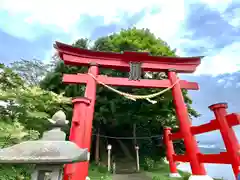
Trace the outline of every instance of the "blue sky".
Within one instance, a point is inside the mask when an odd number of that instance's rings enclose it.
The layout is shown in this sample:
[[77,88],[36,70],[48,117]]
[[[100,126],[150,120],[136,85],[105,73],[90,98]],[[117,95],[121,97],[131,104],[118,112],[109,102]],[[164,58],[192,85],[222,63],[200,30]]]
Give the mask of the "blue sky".
[[[49,61],[54,52],[52,46],[55,40],[61,41],[69,44],[81,37],[86,37],[93,40],[101,36],[107,35],[114,32],[118,32],[120,29],[135,26],[138,28],[149,28],[156,36],[160,37],[168,43],[172,48],[176,48],[179,55],[186,56],[202,55],[206,56],[195,74],[190,76],[182,76],[187,79],[199,82],[201,88],[200,91],[189,92],[194,102],[193,107],[204,115],[198,119],[193,121],[193,124],[200,124],[209,121],[213,116],[207,107],[213,103],[224,101],[229,102],[229,111],[240,111],[240,102],[237,98],[240,92],[240,72],[240,51],[240,0],[218,0],[150,0],[146,1],[126,0],[119,1],[107,0],[98,1],[94,0],[82,1],[84,0],[70,0],[66,1],[48,0],[22,0],[20,4],[18,0],[0,0],[0,62],[8,63],[23,58],[28,59],[37,58],[45,61]],[[198,138],[204,143],[211,143],[216,142],[221,144],[221,137],[216,133],[212,133],[210,138],[206,135]],[[236,130],[240,138],[240,129]]]

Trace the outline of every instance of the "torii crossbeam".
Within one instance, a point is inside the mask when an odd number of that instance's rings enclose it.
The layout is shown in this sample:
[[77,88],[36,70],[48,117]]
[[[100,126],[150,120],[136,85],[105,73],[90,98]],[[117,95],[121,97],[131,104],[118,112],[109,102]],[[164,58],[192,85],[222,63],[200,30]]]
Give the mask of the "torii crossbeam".
[[72,46],[68,45],[58,42],[57,41],[55,47],[57,48],[60,58],[64,60],[65,64],[69,65],[78,66],[88,66],[92,63],[96,63],[100,66],[105,68],[109,68],[122,70],[129,71],[130,65],[129,67],[129,62],[142,62],[142,70],[145,71],[157,72],[168,71],[169,69],[173,69],[179,73],[193,73],[196,69],[196,67],[200,64],[202,56],[196,57],[176,57],[156,56],[152,56],[148,53],[136,52],[126,52],[122,53],[102,52],[94,51],[78,48],[73,48]]
[[[156,80],[142,79],[137,81],[131,80],[127,79],[129,78],[110,77],[102,75],[97,75],[96,77],[97,81],[103,82],[103,83],[107,85],[118,86],[124,86],[140,88],[167,88],[171,86],[171,82],[168,80]],[[84,84],[88,82],[88,81],[93,78],[87,74],[82,74],[80,73],[76,75],[74,74],[64,74],[63,78],[63,82],[65,83],[72,84]],[[197,83],[193,82],[189,82],[184,80],[180,80],[179,82],[182,89],[198,90],[199,88]]]

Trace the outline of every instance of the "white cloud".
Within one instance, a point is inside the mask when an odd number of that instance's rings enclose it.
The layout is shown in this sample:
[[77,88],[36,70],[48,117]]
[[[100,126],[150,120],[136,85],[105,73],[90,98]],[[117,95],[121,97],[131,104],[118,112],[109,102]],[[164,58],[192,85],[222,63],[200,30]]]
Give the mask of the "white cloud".
[[[206,47],[206,40],[191,40],[186,38],[182,38],[178,35],[183,31],[182,26],[186,17],[187,12],[192,9],[187,8],[190,3],[186,3],[186,1],[181,0],[172,2],[171,1],[167,1],[164,7],[161,7],[162,12],[157,14],[147,14],[142,21],[137,24],[137,27],[143,27],[148,28],[157,36],[168,42],[172,48],[177,48],[177,54],[183,56],[188,56],[181,48],[181,44],[186,44],[190,47],[201,46]],[[222,49],[220,53],[214,55],[212,52],[214,48],[213,44],[209,43],[208,46],[208,50],[207,54],[213,54],[210,56],[208,56],[203,59],[201,64],[197,70],[195,74],[197,75],[204,74],[218,75],[219,74],[235,72],[240,70],[240,62],[239,60],[240,56],[238,50],[240,47],[240,42],[236,42],[231,45],[226,47]],[[228,7],[231,2],[230,0],[198,0],[209,5],[209,7],[222,12]],[[235,26],[238,22],[235,18],[230,22]]]
[[[69,34],[69,42],[81,37],[89,37],[91,33],[92,29],[88,28],[89,30],[81,29],[81,24],[85,22],[82,15],[95,16],[102,16],[104,20],[103,24],[98,24],[95,26],[106,25],[110,23],[120,23],[123,17],[126,13],[130,16],[145,9],[148,13],[141,22],[137,26],[151,29],[151,31],[171,44],[170,41],[172,42],[176,39],[177,31],[184,20],[184,1],[182,0],[177,1],[171,0],[167,1],[163,0],[156,0],[140,1],[134,0],[130,1],[126,0],[119,1],[103,0],[104,1],[90,0],[86,1],[80,0],[61,1],[53,0],[49,1],[45,0],[23,0],[16,6],[17,0],[0,0],[0,9],[6,10],[10,14],[12,15],[10,23],[4,24],[5,31],[15,36],[24,38],[29,40],[33,40],[39,37],[39,33],[37,33],[33,26],[37,25],[42,28],[51,31],[59,31],[59,29]],[[157,7],[161,8],[160,12],[153,14],[151,13],[152,9]],[[18,17],[18,19],[14,22],[15,18],[12,17]],[[19,33],[19,29],[21,29],[21,33]],[[168,20],[165,20],[167,16]]]
[[156,14],[152,14],[148,13],[143,19],[142,21],[137,24],[137,27],[142,28],[148,28],[157,36],[168,42],[170,44],[175,44],[175,42],[178,38],[177,36],[181,28],[182,23],[184,22],[185,16],[185,11],[184,0],[172,1],[174,0],[168,0],[161,4],[161,12]]
[[240,42],[235,42],[237,43],[232,43],[232,44],[224,48],[216,55],[210,56],[203,59],[202,63],[199,67],[196,72],[196,75],[203,74],[210,74],[215,76],[216,75],[220,74],[236,72],[236,71],[240,70],[240,59],[239,61],[240,56],[239,52],[240,46]]
[[240,82],[238,83],[236,83],[236,88],[240,87]]
[[222,13],[223,12],[226,10],[230,3],[232,3],[232,0],[200,0],[200,2],[202,2],[206,4],[208,4],[209,7],[217,10]]
[[[139,12],[144,9],[146,10],[146,15],[140,22],[135,25],[139,28],[149,28],[156,36],[160,37],[168,43],[173,48],[177,48],[177,54],[184,56],[187,56],[181,46],[182,43],[186,44],[190,47],[199,44],[204,46],[206,42],[200,41],[194,41],[180,37],[181,32],[185,30],[182,27],[186,18],[189,7],[190,2],[185,0],[167,0],[147,0],[149,1],[125,0],[120,1],[104,0],[100,1],[94,0],[71,0],[67,1],[47,0],[22,0],[20,4],[17,0],[0,0],[0,10],[7,10],[10,21],[0,21],[0,25],[5,31],[12,35],[30,40],[34,40],[40,36],[42,32],[35,29],[40,29],[55,32],[63,31],[69,35],[69,42],[81,37],[89,37],[93,29],[98,26],[106,25],[110,23],[121,23],[124,13],[128,13],[130,15]],[[196,73],[197,75],[202,74],[211,74],[215,75],[228,72],[233,72],[240,69],[239,62],[239,55],[238,51],[240,47],[240,43],[233,43],[232,45],[224,48],[219,54],[209,56],[203,59],[202,63]],[[226,9],[231,1],[229,0],[196,0],[195,2],[200,1],[205,3],[219,11],[222,12]],[[83,15],[94,16],[99,16],[103,17],[103,24],[97,24],[92,27],[94,28],[81,28],[84,22],[85,26],[87,22],[83,20]],[[160,12],[156,13],[151,13],[152,7],[159,7]],[[236,20],[232,20],[232,24],[236,25],[240,22]],[[213,48],[210,43],[208,49],[211,50]]]
[[133,14],[140,11],[145,8],[149,8],[156,4],[161,4],[161,0],[138,1],[132,0],[133,1],[124,0],[120,1],[104,0],[100,1],[96,0],[87,0],[89,1],[81,0],[72,0],[66,1],[50,0],[22,0],[20,4],[17,0],[0,0],[0,9],[8,11],[9,14],[13,16],[19,16],[19,14],[25,15],[22,18],[22,23],[32,24],[36,23],[40,24],[44,26],[55,26],[63,30],[68,33],[71,33],[75,28],[77,22],[81,19],[81,15],[86,14],[90,16],[104,16],[104,25],[112,22],[116,22],[120,21],[120,17],[122,12],[126,12],[130,14]]
[[234,18],[230,17],[227,19],[229,23],[230,24],[235,27],[238,28],[236,27],[240,27],[240,8],[236,8],[238,9],[235,9],[233,13],[235,17]]

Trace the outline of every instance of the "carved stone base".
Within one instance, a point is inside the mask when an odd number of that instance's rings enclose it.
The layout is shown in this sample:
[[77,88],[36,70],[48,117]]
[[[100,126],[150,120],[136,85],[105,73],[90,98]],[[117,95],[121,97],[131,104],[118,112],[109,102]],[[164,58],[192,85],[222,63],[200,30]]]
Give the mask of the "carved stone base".
[[209,177],[211,176],[205,175],[191,175],[188,180],[213,180],[213,178]]
[[37,165],[35,168],[35,169],[31,176],[31,180],[50,179],[53,180],[62,179],[62,170],[63,166],[61,165]]
[[174,178],[181,178],[181,175],[178,173],[171,173],[170,172],[169,177]]

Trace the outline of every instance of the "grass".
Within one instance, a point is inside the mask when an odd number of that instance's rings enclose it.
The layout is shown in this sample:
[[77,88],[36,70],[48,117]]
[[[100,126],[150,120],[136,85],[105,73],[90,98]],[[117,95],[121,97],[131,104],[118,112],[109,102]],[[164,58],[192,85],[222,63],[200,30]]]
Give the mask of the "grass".
[[183,172],[179,172],[179,174],[183,177],[181,178],[173,178],[169,177],[169,172],[165,172],[160,171],[156,172],[146,172],[148,176],[152,178],[154,180],[188,180],[188,179],[190,175],[190,174]]
[[[147,176],[151,177],[152,179],[153,180],[188,180],[188,179],[191,174],[186,172],[180,171],[179,169],[179,174],[183,177],[181,178],[173,178],[169,177],[169,166],[166,164],[162,162],[161,161],[158,165],[157,163],[156,169],[150,171],[146,171]],[[221,180],[219,179],[213,179],[216,180]]]
[[[153,180],[188,180],[190,174],[182,171],[179,171],[179,174],[183,177],[181,178],[170,178],[169,175],[169,166],[166,164],[162,162],[160,162],[156,164],[155,168],[149,171],[145,171],[146,175],[152,179]],[[89,168],[89,176],[91,180],[112,180],[112,174],[108,173],[107,168],[102,166],[98,166],[91,164]],[[221,180],[219,179],[214,179],[217,180]]]
[[183,177],[181,178],[170,178],[169,175],[169,169],[168,165],[162,162],[160,163],[158,163],[154,169],[150,171],[146,171],[147,176],[151,177],[154,180],[187,180],[190,175],[189,173],[184,173],[186,172],[179,171],[179,174]]
[[112,180],[112,176],[109,172],[108,174],[106,167],[98,166],[91,164],[89,168],[89,176],[91,180]]
[[[147,176],[151,177],[152,179],[153,180],[188,180],[188,179],[191,174],[189,173],[178,170],[179,174],[183,177],[181,178],[170,178],[169,175],[169,168],[168,164],[167,164],[163,161],[158,161],[160,162],[156,162],[154,166],[156,167],[150,171],[146,171]],[[220,179],[215,179],[214,177],[214,180],[222,180]]]

